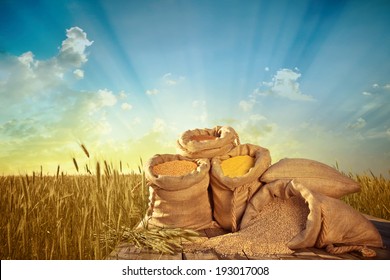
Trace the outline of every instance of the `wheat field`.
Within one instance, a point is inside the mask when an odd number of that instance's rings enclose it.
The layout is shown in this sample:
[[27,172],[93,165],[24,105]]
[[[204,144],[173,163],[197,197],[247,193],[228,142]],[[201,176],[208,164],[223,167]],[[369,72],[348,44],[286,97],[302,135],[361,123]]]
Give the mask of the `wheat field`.
[[[195,234],[190,231],[171,231],[161,234],[157,231],[146,231],[136,234],[132,230],[145,215],[148,205],[148,189],[144,174],[141,168],[136,172],[123,173],[121,169],[117,170],[110,164],[105,161],[101,164],[97,161],[94,168],[86,167],[86,174],[74,175],[66,175],[57,168],[57,173],[51,176],[42,174],[42,170],[29,175],[19,176],[0,176],[0,259],[4,260],[9,259],[49,260],[53,259],[66,260],[95,260],[104,259],[124,236],[129,237],[141,246],[140,241],[150,242],[146,245],[158,251],[170,252],[172,248],[169,243],[177,245],[174,238],[170,239],[168,235],[190,237]],[[359,182],[362,188],[361,192],[343,197],[344,201],[363,213],[390,220],[390,180],[381,176],[377,177],[372,174],[348,175]],[[77,172],[79,167],[77,161],[73,159]]]
[[66,175],[57,173],[57,176],[46,176],[39,174],[20,176],[6,176],[0,177],[0,228],[0,259],[7,259],[88,259],[92,260],[104,258],[111,250],[116,240],[112,240],[112,233],[108,238],[107,234],[114,230],[118,233],[122,232],[124,226],[131,228],[143,217],[147,207],[148,193],[143,173],[122,174],[106,165],[103,176],[100,166],[97,162],[95,175]]

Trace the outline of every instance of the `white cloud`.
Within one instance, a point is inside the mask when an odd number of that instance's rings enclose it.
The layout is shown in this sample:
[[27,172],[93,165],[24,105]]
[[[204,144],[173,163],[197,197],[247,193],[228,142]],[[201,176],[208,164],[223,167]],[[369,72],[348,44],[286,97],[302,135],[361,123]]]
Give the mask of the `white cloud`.
[[301,73],[299,73],[296,67],[295,70],[287,69],[282,69],[276,72],[271,81],[262,81],[261,86],[257,88],[250,94],[246,100],[241,100],[238,105],[240,110],[244,112],[250,112],[257,103],[257,98],[260,96],[276,96],[292,100],[303,101],[313,101],[315,100],[312,96],[301,93],[300,86],[297,80],[301,77]]
[[117,100],[116,96],[114,95],[112,91],[105,89],[99,89],[97,93],[99,97],[99,105],[102,107],[108,107],[112,106],[116,104]]
[[370,92],[365,91],[361,93],[364,95],[367,96],[372,96],[372,93]]
[[303,94],[300,89],[298,81],[302,74],[290,69],[282,69],[277,71],[273,78],[269,88],[265,91],[261,90],[258,92],[261,94],[270,95],[274,95],[294,100],[310,101],[313,100],[313,97]]
[[315,99],[312,96],[301,93],[300,86],[298,80],[301,76],[296,67],[294,70],[288,69],[282,69],[278,71],[273,77],[271,82],[263,82],[263,88],[258,88],[254,90],[254,95],[267,96],[277,96],[285,98],[292,100],[307,101],[311,101]]
[[120,91],[118,96],[119,96],[120,99],[126,99],[127,97],[127,93],[126,92],[122,90],[123,91]]
[[159,93],[159,90],[157,89],[149,89],[151,90],[146,90],[145,94],[146,93],[148,95],[155,95]]
[[265,67],[264,70],[268,72],[270,70],[269,67]]
[[251,111],[255,103],[255,101],[256,100],[252,99],[248,101],[244,100],[241,100],[239,103],[239,108],[245,112]]
[[381,89],[388,90],[390,89],[390,85],[389,83],[382,85],[381,85],[377,83],[376,83],[372,85],[372,88],[379,90]]
[[165,84],[169,86],[174,86],[176,85],[185,79],[183,76],[175,77],[174,76],[172,73],[167,73],[163,75],[162,79],[164,83]]
[[126,111],[130,110],[134,107],[130,104],[125,102],[126,103],[122,103],[121,106],[121,108]]
[[66,66],[70,65],[75,67],[79,67],[87,61],[87,56],[85,52],[87,46],[92,45],[93,41],[89,41],[87,38],[87,34],[79,27],[73,27],[66,30],[66,34],[67,38],[62,43],[58,57],[59,64]]
[[77,69],[73,71],[73,73],[76,79],[80,79],[79,80],[84,78],[84,71],[80,69]]
[[357,122],[351,123],[346,127],[356,130],[358,130],[364,128],[366,125],[366,120],[360,117],[361,118],[359,118],[355,121]]
[[36,64],[38,63],[34,62],[34,56],[32,52],[31,51],[27,51],[29,52],[24,53],[20,56],[17,58],[20,63],[21,61],[21,63],[29,68],[31,68],[32,66],[36,66]]
[[0,105],[0,109],[9,110],[17,104],[20,109],[21,103],[27,98],[32,98],[37,99],[53,95],[57,95],[67,87],[64,78],[66,73],[73,72],[76,78],[83,78],[83,73],[80,68],[87,60],[86,48],[93,43],[87,39],[87,34],[77,27],[71,27],[67,32],[67,38],[62,42],[62,46],[57,55],[45,60],[36,59],[34,55],[31,51],[26,52],[19,56],[8,55],[4,54],[0,56],[0,61],[1,75],[7,78],[1,81],[0,94],[2,101]]

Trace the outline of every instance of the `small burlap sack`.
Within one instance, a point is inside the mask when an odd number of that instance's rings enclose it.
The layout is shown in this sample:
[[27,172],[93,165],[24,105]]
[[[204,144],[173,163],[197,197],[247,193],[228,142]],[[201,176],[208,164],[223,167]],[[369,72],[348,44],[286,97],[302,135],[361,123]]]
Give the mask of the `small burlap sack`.
[[331,253],[344,253],[357,250],[361,252],[364,256],[370,257],[375,256],[375,252],[365,246],[378,247],[383,247],[382,239],[378,231],[372,223],[359,212],[339,199],[332,198],[312,191],[305,187],[305,185],[298,180],[293,180],[289,182],[279,180],[265,185],[257,192],[249,202],[241,223],[241,228],[243,229],[251,225],[262,208],[270,202],[276,197],[283,199],[287,199],[293,196],[299,196],[304,199],[310,211],[306,223],[306,228],[288,242],[287,246],[291,249],[296,249],[312,247],[324,248]]
[[[238,230],[239,224],[246,207],[247,203],[254,193],[260,188],[261,184],[259,178],[270,165],[271,161],[269,150],[256,145],[244,144],[236,147],[225,155],[213,158],[211,165],[210,183],[212,191],[213,205],[213,216],[217,223],[224,229],[234,232]],[[241,156],[244,155],[248,155],[255,158],[254,166],[243,176],[231,178],[224,175],[221,166],[222,161],[235,156]]]
[[[149,190],[150,194],[149,199],[149,208],[145,218],[142,223],[148,227],[179,228],[185,228],[197,230],[213,227],[212,212],[208,193],[210,162],[208,159],[202,159],[192,160],[179,155],[163,154],[154,156],[146,163],[145,176],[150,185]],[[174,160],[187,160],[195,162],[198,166],[195,170],[186,175],[182,176],[154,175],[152,166]]]
[[[211,129],[210,128],[189,130],[185,131],[180,137],[177,142],[178,153],[186,157],[191,158],[211,158],[216,156],[223,155],[230,151],[231,149],[240,144],[239,142],[239,138],[236,132],[232,127],[226,126],[217,126]],[[217,137],[215,140],[201,141],[191,139],[195,136],[213,136]]]
[[287,182],[293,179],[299,179],[299,181],[305,185],[305,187],[312,191],[326,195],[331,197],[338,198],[348,194],[360,191],[360,185],[352,179],[341,173],[335,169],[325,164],[310,159],[286,158],[274,164],[261,176],[260,181],[267,183],[277,180],[286,180]]

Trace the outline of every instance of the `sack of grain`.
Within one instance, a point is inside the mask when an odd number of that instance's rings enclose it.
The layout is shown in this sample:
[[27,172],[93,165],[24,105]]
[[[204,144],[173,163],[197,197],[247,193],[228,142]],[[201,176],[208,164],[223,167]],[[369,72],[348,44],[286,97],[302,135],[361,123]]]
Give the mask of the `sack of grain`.
[[236,147],[225,155],[213,158],[211,162],[211,166],[210,183],[212,191],[213,205],[213,215],[215,220],[222,228],[234,232],[238,230],[239,224],[247,203],[254,193],[260,188],[261,184],[258,179],[271,164],[271,158],[268,150],[259,146],[248,144],[244,144]]
[[149,209],[147,214],[143,223],[149,227],[180,228],[187,228],[196,230],[213,227],[212,212],[208,192],[210,163],[208,159],[189,159],[179,155],[165,154],[157,154],[146,163],[145,176],[150,185],[149,190],[150,194],[149,201]]
[[299,179],[299,181],[305,185],[308,189],[331,197],[338,198],[348,194],[360,191],[360,187],[357,182],[329,166],[314,160],[294,158],[285,158],[274,164],[261,176],[260,180],[265,183],[269,183],[278,180],[286,180],[287,182],[293,179]]
[[180,137],[177,142],[178,152],[180,155],[190,158],[211,158],[216,156],[223,155],[239,144],[239,138],[236,132],[232,127],[226,126],[217,126],[211,129],[210,128],[189,130],[185,131]]
[[[286,245],[291,249],[296,249],[312,247],[322,248],[326,247],[329,252],[334,253],[344,253],[356,250],[360,251],[363,250],[370,251],[364,246],[383,247],[383,243],[380,234],[373,224],[360,213],[339,199],[332,198],[312,191],[298,180],[294,180],[287,182],[283,180],[279,180],[265,185],[257,192],[249,202],[241,223],[241,230],[251,226],[263,209],[276,198],[285,199],[296,196],[303,198],[309,209],[309,213],[307,217],[305,229],[291,239]],[[289,215],[289,213],[284,213],[284,215]],[[337,244],[336,249],[333,244]]]

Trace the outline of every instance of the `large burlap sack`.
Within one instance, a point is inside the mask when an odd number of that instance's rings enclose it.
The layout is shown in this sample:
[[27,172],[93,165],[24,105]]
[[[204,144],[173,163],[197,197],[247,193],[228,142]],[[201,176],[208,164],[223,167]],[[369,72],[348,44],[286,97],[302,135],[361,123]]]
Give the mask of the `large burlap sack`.
[[320,162],[308,159],[292,158],[285,158],[274,164],[261,176],[260,180],[265,183],[269,183],[276,180],[284,180],[288,182],[293,179],[299,179],[299,181],[305,185],[305,187],[311,190],[331,197],[338,198],[348,194],[360,191],[360,185],[352,179],[341,173],[334,168]]
[[[270,165],[271,161],[269,150],[256,145],[244,144],[236,147],[225,155],[212,158],[211,165],[210,183],[212,191],[213,205],[213,216],[217,223],[224,229],[234,232],[238,230],[241,218],[246,208],[247,203],[254,193],[260,188],[261,184],[259,178]],[[248,155],[255,158],[254,166],[243,176],[231,178],[224,175],[221,166],[221,161],[237,156],[241,156],[244,155]]]
[[[216,156],[223,155],[230,151],[231,149],[240,144],[239,142],[239,138],[236,132],[232,127],[226,126],[217,126],[211,129],[210,128],[189,130],[185,131],[180,137],[177,142],[178,153],[186,157],[193,158],[211,158]],[[193,139],[194,136],[212,136],[217,137],[215,140],[199,141]]]
[[[197,230],[211,227],[214,225],[212,217],[212,211],[208,194],[210,162],[208,159],[189,159],[179,155],[163,154],[154,155],[146,164],[145,171],[145,176],[149,183],[150,187],[149,208],[145,218],[142,223],[148,227],[179,228],[185,228]],[[173,160],[187,160],[195,162],[198,166],[195,170],[186,175],[182,176],[154,175],[153,166]]]
[[307,218],[306,228],[288,242],[287,246],[291,249],[296,249],[312,247],[325,248],[332,253],[343,253],[356,250],[360,251],[367,256],[374,256],[376,252],[365,247],[367,246],[376,247],[383,247],[382,239],[378,231],[372,223],[359,212],[339,199],[332,198],[312,191],[298,180],[293,180],[289,182],[279,180],[265,185],[257,192],[249,202],[241,223],[241,228],[243,229],[251,225],[260,211],[275,198],[287,199],[293,196],[299,196],[304,199],[310,211]]

